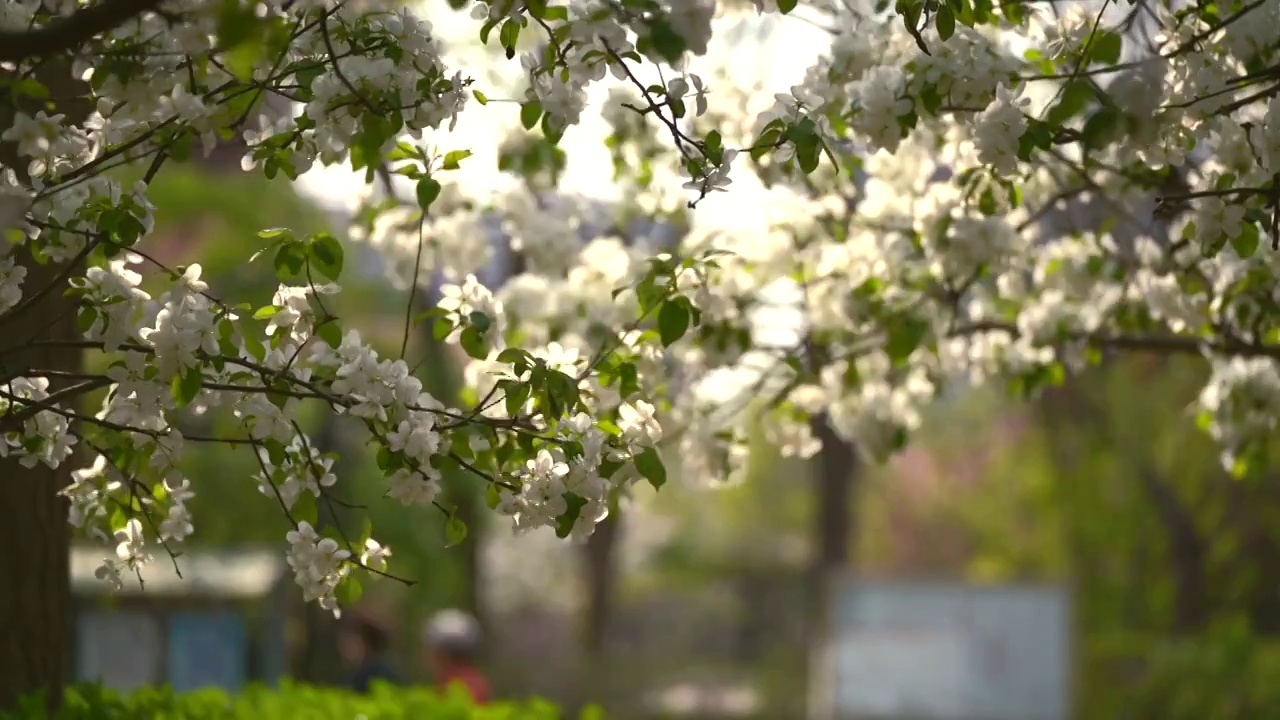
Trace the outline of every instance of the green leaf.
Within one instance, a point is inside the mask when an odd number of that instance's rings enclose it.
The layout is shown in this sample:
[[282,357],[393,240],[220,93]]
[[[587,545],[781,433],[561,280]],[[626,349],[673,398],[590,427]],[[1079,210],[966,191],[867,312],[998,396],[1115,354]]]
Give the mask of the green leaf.
[[948,40],[954,35],[956,23],[956,18],[951,8],[947,5],[943,5],[937,11],[935,15],[935,26],[940,38],[944,41]]
[[984,216],[994,216],[999,210],[992,187],[988,185],[979,196],[978,208]]
[[507,348],[497,355],[497,360],[500,362],[514,365],[523,361],[527,363],[529,358],[528,352],[520,348]]
[[340,346],[342,342],[342,334],[339,325],[331,319],[321,323],[316,327],[315,334],[331,347],[336,348]]
[[1089,117],[1081,131],[1081,143],[1087,149],[1098,149],[1105,146],[1109,140],[1113,137],[1118,126],[1121,115],[1118,110],[1108,107],[1103,107]]
[[92,306],[84,306],[79,311],[77,315],[77,327],[80,332],[87,333],[92,326],[100,318],[97,309]]
[[351,606],[358,602],[362,596],[363,592],[362,586],[358,580],[354,575],[349,574],[343,578],[335,589],[335,597],[341,606]]
[[1093,92],[1085,80],[1077,79],[1067,83],[1057,104],[1050,109],[1045,119],[1049,126],[1059,126],[1082,112],[1093,97]]
[[483,312],[475,311],[468,315],[468,320],[469,324],[482,334],[486,333],[491,326],[492,323],[489,317]]
[[28,77],[15,82],[11,87],[11,91],[16,95],[23,95],[37,99],[47,99],[50,95],[50,91],[44,84],[34,77]]
[[218,39],[217,47],[225,50],[234,47],[247,40],[252,36],[260,21],[255,16],[252,8],[245,6],[236,0],[221,0],[217,14],[216,32]]
[[1002,11],[1006,19],[1011,23],[1015,25],[1020,25],[1025,17],[1026,13],[1024,8],[1020,0],[1012,0],[1001,4]]
[[180,407],[186,406],[196,398],[203,386],[203,377],[199,368],[192,368],[174,378],[171,384],[171,391],[174,398]]
[[899,0],[897,7],[898,14],[902,17],[903,25],[907,32],[914,40],[918,48],[926,55],[931,54],[921,34],[921,20],[925,5],[922,0]]
[[388,449],[384,447],[377,450],[376,457],[376,463],[378,468],[388,475],[398,468],[398,463],[395,455]]
[[704,143],[707,156],[710,161],[716,165],[721,165],[723,158],[723,151],[722,136],[718,131],[712,130],[707,135]]
[[506,390],[504,401],[508,417],[517,417],[527,400],[530,394],[530,389],[528,385],[524,383],[512,383]]
[[639,392],[638,377],[638,372],[634,363],[623,363],[618,370],[619,384],[618,391],[624,398]]
[[566,502],[568,510],[556,519],[556,535],[562,539],[568,537],[572,530],[580,514],[582,508],[586,503],[585,499],[570,491],[563,496]]
[[637,470],[655,489],[659,489],[665,484],[667,479],[666,470],[655,448],[648,448],[634,458],[634,463]]
[[800,168],[806,175],[815,171],[819,164],[822,145],[820,140],[816,133],[809,132],[796,141],[796,155]]
[[485,489],[485,501],[487,506],[491,509],[495,509],[502,501],[501,491],[497,484],[488,484]]
[[509,19],[501,26],[499,39],[501,44],[505,49],[507,59],[513,59],[520,34],[522,28],[518,21],[514,19]]
[[451,151],[446,154],[443,161],[443,169],[448,170],[454,170],[459,169],[461,161],[473,155],[472,151],[468,149]]
[[1020,160],[1028,161],[1035,150],[1048,148],[1052,142],[1052,136],[1049,131],[1046,123],[1034,120],[1028,124],[1028,129],[1019,137],[1019,148],[1016,155]]
[[465,352],[471,357],[480,360],[486,359],[488,355],[488,347],[481,333],[473,326],[468,326],[462,330],[460,337],[460,343]]
[[1113,32],[1100,30],[1092,36],[1092,41],[1089,46],[1089,54],[1092,61],[1112,65],[1118,63],[1122,54],[1123,41],[1120,34]]
[[312,493],[305,491],[298,495],[294,505],[291,510],[291,514],[294,519],[299,522],[306,522],[310,524],[314,527],[317,523],[318,519],[318,510],[316,498]]
[[781,14],[788,14],[798,6],[798,0],[778,0],[777,5]]
[[936,115],[938,111],[944,103],[944,99],[937,89],[936,85],[931,83],[927,83],[921,88],[920,97],[924,110],[930,115]]
[[927,334],[929,326],[925,321],[914,318],[898,318],[888,323],[888,337],[885,349],[891,360],[896,364],[903,362],[916,350]]
[[254,359],[261,361],[265,356],[265,348],[259,336],[255,333],[245,333],[241,333],[245,349]]
[[1260,238],[1258,227],[1252,223],[1244,223],[1241,234],[1231,239],[1231,244],[1237,255],[1243,258],[1248,258],[1253,256],[1256,252],[1259,246]]
[[267,320],[275,316],[280,310],[274,306],[270,305],[259,308],[252,315],[253,320]]
[[434,339],[438,341],[442,341],[453,331],[454,327],[453,323],[448,318],[439,318],[434,322],[432,333]]
[[665,302],[660,309],[658,316],[658,326],[660,338],[664,346],[669,346],[683,337],[687,332],[690,322],[690,313],[687,305],[688,301],[681,297],[678,297]]
[[301,242],[292,241],[282,244],[274,258],[273,265],[277,278],[287,282],[302,277],[307,260],[306,251]]
[[310,247],[310,254],[313,266],[323,275],[333,281],[338,280],[344,265],[344,251],[339,241],[332,235],[328,233],[320,233],[312,237]]
[[544,113],[541,120],[541,129],[545,138],[554,146],[563,136],[565,129],[562,121],[553,117],[551,114]]
[[532,130],[537,124],[543,113],[541,105],[536,101],[531,101],[521,105],[520,118],[522,126],[527,130]]
[[465,522],[451,514],[445,525],[445,547],[451,547],[459,545],[466,540],[468,533],[468,528]]
[[649,25],[649,40],[659,55],[669,63],[675,63],[680,59],[687,48],[685,40],[673,28],[665,18],[660,18]]
[[258,237],[262,239],[273,240],[289,240],[293,238],[293,233],[291,229],[287,228],[269,228],[258,232]]
[[440,195],[442,190],[441,184],[437,181],[429,177],[425,177],[418,182],[416,188],[416,196],[420,208],[425,214]]

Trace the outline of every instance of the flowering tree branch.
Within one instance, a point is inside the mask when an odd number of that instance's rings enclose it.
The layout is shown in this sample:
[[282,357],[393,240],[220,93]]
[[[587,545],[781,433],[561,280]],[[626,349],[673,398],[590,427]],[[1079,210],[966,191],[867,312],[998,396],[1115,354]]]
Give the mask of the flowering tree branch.
[[27,31],[0,31],[0,62],[20,63],[36,58],[65,53],[76,50],[95,37],[118,27],[146,12],[154,10],[161,5],[162,0],[101,0],[94,4]]
[[[178,18],[143,0],[105,0],[57,18],[22,4],[15,31],[0,34],[13,121],[0,136],[11,172],[1,173],[0,327],[57,293],[76,299],[77,336],[36,335],[0,348],[0,357],[90,352],[107,368],[94,374],[0,365],[0,453],[26,464],[65,468],[78,442],[97,454],[66,486],[73,524],[104,545],[103,580],[139,573],[155,544],[174,557],[191,530],[187,505],[197,490],[179,471],[184,442],[226,443],[254,452],[259,490],[282,509],[289,559],[305,597],[335,611],[360,594],[358,575],[385,573],[390,551],[368,530],[316,531],[318,509],[340,503],[332,457],[318,452],[297,417],[306,403],[359,419],[391,501],[445,515],[450,538],[467,531],[437,500],[443,472],[459,472],[483,486],[489,506],[516,529],[586,537],[633,482],[666,483],[668,454],[683,476],[741,476],[754,418],[785,454],[810,457],[821,445],[809,421],[818,416],[868,455],[885,456],[905,444],[928,402],[949,385],[1004,380],[1031,393],[1114,350],[1204,354],[1211,366],[1199,418],[1238,473],[1280,420],[1280,301],[1264,235],[1280,242],[1280,57],[1278,0],[1220,0],[1189,7],[1077,8],[1052,16],[1024,3],[902,0],[873,17],[812,5],[831,45],[792,89],[756,100],[732,75],[708,82],[715,1],[599,0],[569,5],[489,0],[472,5],[482,41],[514,61],[524,33],[536,32],[541,47],[520,57],[519,134],[499,149],[499,169],[525,181],[494,205],[467,197],[448,178],[472,153],[448,144],[469,105],[491,102],[465,70],[451,67],[432,28],[403,8],[340,2],[192,2]],[[252,262],[269,262],[280,284],[271,298],[219,298],[194,265],[168,269],[144,247],[155,220],[147,189],[165,165],[240,135],[244,171],[293,180],[316,166],[347,166],[388,191],[369,195],[348,234],[262,230]],[[408,297],[398,355],[384,356],[335,312],[351,244],[374,246]],[[755,173],[786,218],[724,233],[683,232],[646,250],[624,226],[635,217],[688,228],[688,214],[745,172]],[[596,206],[551,191],[568,163],[562,136],[597,109],[611,129],[606,148],[625,198],[602,223]],[[404,359],[416,324],[465,356],[466,395],[454,408],[429,394]],[[480,280],[495,219],[521,259],[515,272],[490,288]],[[39,70],[58,54],[85,112],[65,114]],[[235,433],[183,434],[191,411],[234,417]],[[416,312],[419,284],[444,277],[436,306]],[[589,87],[611,76],[616,82],[603,109],[588,106]],[[284,97],[297,112],[263,115],[262,99]],[[112,169],[146,167],[140,184],[125,188]],[[757,0],[758,10],[790,14],[795,0]],[[389,181],[398,174],[414,190],[397,194]],[[139,266],[159,271],[145,290]],[[1010,52],[1009,33],[1027,52]]]

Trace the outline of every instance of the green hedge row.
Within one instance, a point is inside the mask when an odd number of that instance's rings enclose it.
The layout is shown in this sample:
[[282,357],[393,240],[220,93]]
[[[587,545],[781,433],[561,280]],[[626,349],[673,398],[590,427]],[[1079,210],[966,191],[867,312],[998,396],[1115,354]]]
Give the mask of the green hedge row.
[[1082,701],[1076,716],[1088,720],[1132,719],[1139,720],[1280,720],[1280,645],[1276,641],[1260,639],[1241,629],[1230,628],[1195,637],[1151,639],[1137,635],[1114,634],[1090,639],[1084,648],[1087,654],[1079,696]]
[[[146,688],[126,696],[95,685],[77,685],[68,689],[57,720],[569,720],[555,705],[538,699],[516,702],[502,702],[481,706],[473,705],[465,692],[457,688],[445,694],[431,689],[378,686],[365,696],[344,690],[321,688],[286,683],[274,688],[252,686],[234,695],[212,689],[178,694],[167,688]],[[0,720],[49,720],[43,700],[33,699],[15,713],[0,713]],[[595,709],[583,713],[581,720],[599,720],[604,716]]]

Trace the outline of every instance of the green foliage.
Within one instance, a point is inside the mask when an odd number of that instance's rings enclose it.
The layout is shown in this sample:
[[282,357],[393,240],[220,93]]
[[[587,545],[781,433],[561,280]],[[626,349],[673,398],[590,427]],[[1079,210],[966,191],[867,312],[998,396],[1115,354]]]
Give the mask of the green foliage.
[[[349,720],[356,717],[371,720],[558,720],[567,717],[552,704],[538,699],[475,706],[460,687],[443,694],[431,689],[394,687],[376,683],[370,694],[361,695],[342,690],[285,684],[275,689],[253,685],[235,696],[214,689],[177,694],[168,688],[146,688],[127,696],[93,685],[79,685],[68,689],[63,708],[54,717],[58,720]],[[0,715],[0,720],[47,720],[44,702],[28,700],[19,711]]]
[[[1262,468],[1236,479],[1221,469],[1215,444],[1180,421],[1205,377],[1197,363],[1145,357],[1113,359],[1042,397],[989,438],[975,441],[973,427],[989,426],[1010,408],[970,407],[975,397],[947,408],[925,440],[950,484],[930,500],[892,491],[906,483],[920,488],[920,478],[890,477],[864,504],[863,565],[937,569],[956,561],[971,579],[986,581],[1070,579],[1074,593],[1073,623],[1079,635],[1077,718],[1174,720],[1267,720],[1280,718],[1280,652],[1274,622],[1276,572],[1270,549],[1276,544],[1275,474]],[[928,537],[928,545],[902,551],[907,538]]]
[[1094,638],[1087,644],[1080,718],[1158,718],[1162,720],[1273,720],[1280,717],[1280,684],[1274,681],[1280,673],[1280,647],[1275,642],[1259,643],[1242,624],[1226,624],[1198,637],[1172,639],[1113,633]]

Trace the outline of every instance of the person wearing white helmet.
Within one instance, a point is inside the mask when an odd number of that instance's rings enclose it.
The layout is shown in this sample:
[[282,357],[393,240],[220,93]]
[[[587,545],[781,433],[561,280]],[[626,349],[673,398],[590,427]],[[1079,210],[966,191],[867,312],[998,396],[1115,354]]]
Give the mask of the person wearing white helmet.
[[478,622],[469,614],[460,610],[450,609],[440,611],[430,617],[424,627],[424,642],[428,666],[437,686],[443,689],[455,684],[463,686],[478,705],[490,701],[490,690],[488,680],[477,665],[481,641],[481,632]]

